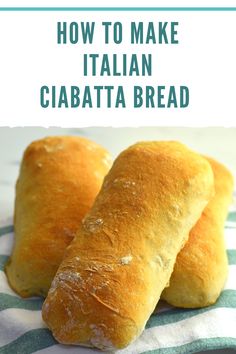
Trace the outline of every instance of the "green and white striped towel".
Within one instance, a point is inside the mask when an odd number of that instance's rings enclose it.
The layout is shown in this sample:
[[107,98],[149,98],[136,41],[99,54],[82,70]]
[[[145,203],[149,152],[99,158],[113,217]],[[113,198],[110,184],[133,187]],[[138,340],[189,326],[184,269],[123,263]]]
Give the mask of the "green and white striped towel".
[[[236,224],[236,211],[230,211],[225,229],[226,240],[229,263],[229,276],[224,289],[216,304],[207,308],[194,310],[178,309],[168,306],[159,306],[157,313],[151,316],[142,335],[126,349],[118,351],[119,354],[134,354],[143,353],[148,354],[173,354],[194,353],[203,350],[226,348],[236,348],[236,236],[235,232]],[[63,354],[67,353],[86,354],[102,353],[100,351],[78,347],[59,345],[41,320],[41,307],[43,302],[41,298],[22,299],[14,293],[8,285],[4,270],[4,265],[10,253],[13,239],[13,227],[10,219],[0,225],[0,353],[8,354],[15,353],[24,354],[31,353],[46,354]]]

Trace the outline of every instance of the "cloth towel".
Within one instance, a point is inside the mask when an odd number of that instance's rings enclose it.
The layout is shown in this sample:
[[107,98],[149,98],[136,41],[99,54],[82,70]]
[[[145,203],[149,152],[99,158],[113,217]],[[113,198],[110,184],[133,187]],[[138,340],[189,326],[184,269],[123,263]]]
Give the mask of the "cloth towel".
[[[236,226],[236,209],[230,212],[225,227],[225,233],[229,266],[229,274],[227,282],[218,300],[214,305],[201,309],[179,309],[160,303],[155,312],[150,318],[142,335],[133,343],[125,349],[116,352],[120,354],[175,354],[194,353],[199,351],[226,348],[236,348],[236,236],[235,232]],[[21,299],[9,286],[4,271],[4,265],[10,255],[13,239],[14,228],[10,219],[0,224],[0,354],[26,354],[30,353],[47,354],[102,354],[98,350],[72,346],[64,346],[57,343],[41,319],[42,298]]]

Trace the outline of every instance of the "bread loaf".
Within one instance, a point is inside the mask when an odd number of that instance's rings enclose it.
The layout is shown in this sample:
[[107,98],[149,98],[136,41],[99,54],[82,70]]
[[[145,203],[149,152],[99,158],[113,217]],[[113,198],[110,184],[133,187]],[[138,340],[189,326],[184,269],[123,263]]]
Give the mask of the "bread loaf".
[[177,254],[187,239],[190,230],[199,218],[203,210],[213,193],[213,174],[209,163],[202,157],[176,142],[142,142],[132,146],[120,154],[107,176],[91,210],[87,215],[69,247],[54,279],[50,290],[43,306],[43,318],[57,340],[65,344],[79,344],[110,350],[125,347],[141,333],[171,275]]
[[176,263],[171,277],[169,286],[163,291],[162,298],[172,305],[180,307],[192,308],[208,306],[216,301],[226,281],[228,265],[224,239],[224,223],[227,215],[228,207],[232,199],[233,185],[233,178],[230,172],[221,164],[211,158],[207,158],[213,170],[215,187],[215,195],[210,201],[204,210],[201,217],[191,231],[188,241],[177,257]]
[[6,273],[11,287],[19,294],[24,297],[36,295],[46,295],[63,256],[66,247],[71,242],[82,219],[89,210],[101,186],[104,177],[110,166],[110,157],[107,151],[97,144],[84,138],[74,137],[64,137],[49,137],[32,143],[25,151],[16,187],[15,214],[14,226],[15,232],[15,242],[11,257],[6,267]]

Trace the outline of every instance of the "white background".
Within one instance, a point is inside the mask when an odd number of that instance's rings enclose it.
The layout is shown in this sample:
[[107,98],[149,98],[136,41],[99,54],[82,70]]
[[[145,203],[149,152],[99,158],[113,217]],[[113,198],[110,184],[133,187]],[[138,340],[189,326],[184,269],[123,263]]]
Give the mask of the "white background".
[[[236,12],[94,12],[0,12],[0,126],[59,126],[63,127],[106,126],[235,126],[236,108],[235,104],[236,60]],[[96,84],[103,85],[123,85],[126,95],[127,109],[104,108],[44,109],[40,107],[40,86],[45,85],[65,85],[92,86]],[[109,77],[82,77],[82,53],[153,53],[153,77]],[[184,109],[132,108],[132,89],[136,85],[187,85],[190,90],[190,106]],[[129,45],[129,26],[131,21],[154,21],[179,21],[179,45]],[[96,21],[94,45],[57,45],[56,25],[58,21]],[[119,45],[104,45],[101,21],[121,21],[123,25],[123,43]],[[204,6],[213,6],[209,0]],[[99,6],[108,5],[104,0]],[[98,6],[97,1],[88,3]],[[71,0],[67,5],[76,5]],[[154,4],[146,1],[145,6]],[[26,0],[22,5],[30,5]],[[50,1],[47,6],[56,4]],[[177,6],[186,5],[186,1]],[[224,6],[233,4],[229,1]],[[120,2],[118,6],[122,6],[124,2]],[[57,1],[57,7],[62,3]],[[133,5],[126,2],[126,6]],[[215,1],[214,6],[218,5]]]

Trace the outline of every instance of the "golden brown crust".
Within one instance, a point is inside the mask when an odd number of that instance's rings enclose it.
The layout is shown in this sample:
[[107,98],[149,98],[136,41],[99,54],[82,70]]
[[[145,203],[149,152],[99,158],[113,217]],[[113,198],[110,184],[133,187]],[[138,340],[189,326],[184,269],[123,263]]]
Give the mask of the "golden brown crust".
[[221,164],[208,157],[207,158],[213,170],[215,183],[215,195],[204,210],[201,217],[190,233],[188,241],[177,257],[176,263],[170,281],[169,285],[162,294],[162,298],[174,306],[190,308],[207,306],[214,303],[217,299],[224,285],[227,276],[228,266],[227,257],[224,240],[224,223],[227,216],[228,207],[232,199],[233,183],[233,178],[230,172]]
[[13,289],[23,297],[35,295],[46,295],[58,267],[64,254],[65,249],[71,241],[83,218],[90,208],[101,186],[104,176],[108,172],[111,162],[108,152],[97,144],[85,138],[59,136],[61,137],[50,137],[31,143],[25,151],[16,188],[15,213],[15,243],[11,258],[6,267],[8,279]]
[[85,219],[75,238],[67,249],[65,257],[59,268],[43,307],[43,318],[59,342],[67,344],[81,344],[93,346],[103,349],[112,349],[125,347],[138,336],[143,329],[159,298],[162,291],[170,277],[177,254],[186,241],[190,230],[200,215],[213,193],[213,173],[207,161],[178,142],[143,142],[135,145],[122,152],[113,165],[91,210]]

